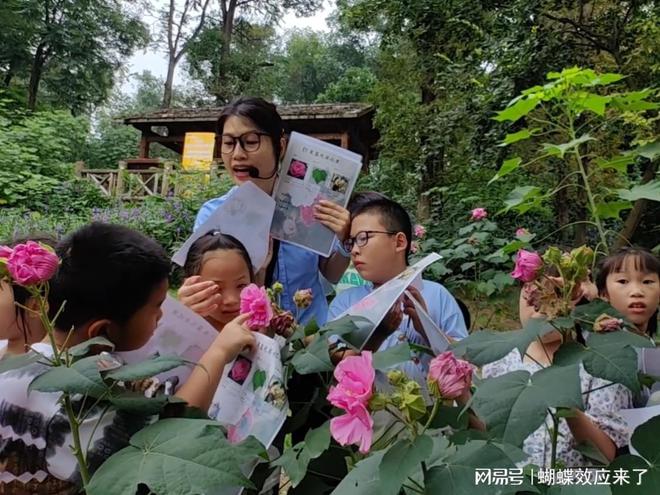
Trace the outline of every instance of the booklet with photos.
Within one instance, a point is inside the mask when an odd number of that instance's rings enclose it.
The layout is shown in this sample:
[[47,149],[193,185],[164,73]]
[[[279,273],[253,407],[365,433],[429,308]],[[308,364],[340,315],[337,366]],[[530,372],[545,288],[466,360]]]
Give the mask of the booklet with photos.
[[292,131],[281,166],[280,172],[273,194],[276,204],[270,234],[275,238],[307,249],[326,257],[332,253],[335,240],[335,234],[314,218],[314,205],[322,199],[332,201],[346,208],[362,166],[362,156],[329,143]]

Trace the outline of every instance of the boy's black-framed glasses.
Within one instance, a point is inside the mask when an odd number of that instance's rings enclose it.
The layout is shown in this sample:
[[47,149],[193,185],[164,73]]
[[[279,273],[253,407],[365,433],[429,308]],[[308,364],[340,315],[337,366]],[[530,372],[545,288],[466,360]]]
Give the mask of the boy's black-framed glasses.
[[262,136],[268,136],[267,133],[256,131],[249,131],[236,137],[228,134],[223,134],[221,137],[221,153],[225,154],[229,154],[234,152],[237,143],[240,143],[241,148],[246,152],[256,152],[260,147]]
[[358,232],[355,236],[349,237],[342,242],[344,249],[348,252],[352,251],[354,246],[362,247],[366,246],[370,238],[375,234],[395,235],[399,232],[387,231],[383,231],[367,230]]

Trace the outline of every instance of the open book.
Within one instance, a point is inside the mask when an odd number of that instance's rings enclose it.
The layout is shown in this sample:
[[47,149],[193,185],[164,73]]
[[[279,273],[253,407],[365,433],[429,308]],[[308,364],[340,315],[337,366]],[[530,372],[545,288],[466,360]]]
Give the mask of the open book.
[[[256,332],[257,348],[251,353],[243,353],[226,366],[209,410],[209,416],[227,427],[229,440],[238,443],[250,434],[269,447],[285,421],[289,403],[284,392],[279,342]],[[211,344],[217,335],[217,331],[207,322],[175,299],[168,296],[162,306],[163,315],[154,334],[144,347],[135,351],[119,353],[127,364],[143,361],[155,355],[174,355],[196,363]],[[184,382],[191,373],[191,366],[183,366],[157,376],[159,380],[172,382],[176,386]]]
[[410,266],[400,274],[379,287],[349,308],[337,318],[352,316],[365,318],[370,324],[366,325],[361,325],[359,329],[341,337],[346,343],[361,351],[390,309],[410,285],[414,284],[425,268],[442,257],[436,253],[431,253],[416,263]]

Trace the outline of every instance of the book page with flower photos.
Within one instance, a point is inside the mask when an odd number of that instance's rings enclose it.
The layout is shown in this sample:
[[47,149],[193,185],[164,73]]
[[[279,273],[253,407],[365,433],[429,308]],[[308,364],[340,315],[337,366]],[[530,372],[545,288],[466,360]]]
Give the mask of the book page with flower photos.
[[[275,340],[255,332],[257,346],[254,351],[242,354],[226,366],[209,410],[209,416],[227,427],[229,441],[239,442],[251,434],[268,448],[284,423],[288,409],[287,397],[283,386],[280,344]],[[201,317],[172,297],[168,296],[162,306],[163,315],[151,339],[141,348],[135,351],[119,353],[127,364],[143,361],[155,355],[173,355],[196,363],[210,346],[218,332]],[[179,387],[188,377],[192,370],[192,365],[180,367],[158,375],[162,390],[172,391]]]
[[405,269],[401,274],[385,283],[366,296],[342,313],[338,318],[346,316],[355,316],[366,318],[372,325],[365,325],[359,329],[339,338],[358,350],[362,350],[364,346],[390,309],[402,295],[407,287],[418,282],[424,269],[442,257],[436,253],[430,253],[422,259]]
[[276,204],[271,230],[271,235],[275,238],[299,246],[326,257],[332,253],[335,237],[334,233],[314,218],[314,205],[321,199],[329,200],[346,207],[362,167],[362,157],[358,154],[320,140],[292,131],[281,166],[280,172],[273,194]]

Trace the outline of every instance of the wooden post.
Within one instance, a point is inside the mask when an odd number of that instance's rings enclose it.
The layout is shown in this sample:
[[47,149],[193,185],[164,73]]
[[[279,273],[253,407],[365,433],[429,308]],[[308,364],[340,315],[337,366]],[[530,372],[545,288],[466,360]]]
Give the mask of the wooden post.
[[119,161],[119,167],[117,175],[117,179],[115,193],[115,197],[121,199],[123,195],[124,182],[125,172],[127,168],[127,165],[125,161]]
[[172,172],[172,164],[169,162],[165,162],[163,171],[162,172],[162,176],[161,191],[160,193],[162,197],[167,197],[168,193],[169,185],[169,177]]
[[139,145],[139,158],[149,158],[149,153],[150,143],[146,136],[145,136],[143,132]]
[[76,177],[81,178],[82,178],[82,173],[85,168],[86,168],[85,163],[84,161],[76,161],[74,164],[74,173]]

